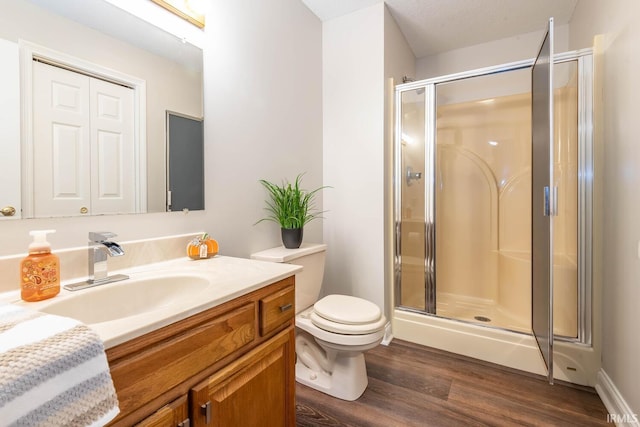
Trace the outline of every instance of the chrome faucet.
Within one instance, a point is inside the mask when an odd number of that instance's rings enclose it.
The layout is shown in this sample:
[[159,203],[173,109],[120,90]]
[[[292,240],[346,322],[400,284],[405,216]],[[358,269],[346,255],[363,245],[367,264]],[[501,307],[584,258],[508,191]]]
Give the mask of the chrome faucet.
[[110,232],[89,232],[88,255],[88,272],[90,277],[85,281],[63,286],[66,289],[72,291],[128,279],[129,277],[125,275],[119,274],[111,276],[108,275],[107,261],[108,257],[115,257],[124,255],[124,251],[120,245],[115,242],[109,240],[117,235]]

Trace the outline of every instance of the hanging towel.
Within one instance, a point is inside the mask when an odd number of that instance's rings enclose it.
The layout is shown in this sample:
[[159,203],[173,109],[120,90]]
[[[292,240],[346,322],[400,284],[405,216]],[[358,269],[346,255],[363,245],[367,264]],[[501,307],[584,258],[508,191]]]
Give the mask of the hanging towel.
[[102,341],[96,333],[87,326],[74,319],[37,312],[8,304],[0,305],[0,423],[10,426],[103,426],[119,413],[118,403]]

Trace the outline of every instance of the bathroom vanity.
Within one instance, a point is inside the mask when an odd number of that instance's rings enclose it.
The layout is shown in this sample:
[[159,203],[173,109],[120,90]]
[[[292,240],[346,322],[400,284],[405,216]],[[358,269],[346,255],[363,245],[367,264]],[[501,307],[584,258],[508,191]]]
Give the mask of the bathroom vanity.
[[127,426],[138,423],[143,426],[295,426],[294,276],[277,282],[162,328],[108,349],[107,354],[112,376],[119,400],[121,413],[110,425]]
[[195,261],[185,257],[121,270],[130,279],[75,291],[63,289],[57,297],[35,303],[13,302],[45,313],[74,318],[90,326],[103,341],[111,375],[117,393],[120,413],[108,426],[261,426],[295,426],[295,274],[303,269],[297,266],[221,256]]

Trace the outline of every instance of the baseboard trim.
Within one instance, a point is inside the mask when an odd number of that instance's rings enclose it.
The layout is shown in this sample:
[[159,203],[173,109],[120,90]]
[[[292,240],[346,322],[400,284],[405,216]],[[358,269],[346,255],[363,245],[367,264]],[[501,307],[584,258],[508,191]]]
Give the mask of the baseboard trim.
[[609,414],[607,421],[615,423],[616,426],[623,426],[640,427],[640,416],[634,413],[629,406],[611,379],[602,368],[597,375],[595,389],[603,402]]

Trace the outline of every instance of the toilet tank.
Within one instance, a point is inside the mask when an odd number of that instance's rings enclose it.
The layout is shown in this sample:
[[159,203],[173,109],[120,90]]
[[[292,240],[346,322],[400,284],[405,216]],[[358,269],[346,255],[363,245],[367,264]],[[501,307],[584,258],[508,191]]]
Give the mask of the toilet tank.
[[304,270],[296,274],[295,281],[295,301],[296,313],[300,312],[314,304],[319,298],[324,272],[326,248],[326,244],[308,244],[304,243],[297,249],[287,249],[281,246],[252,254],[250,258],[264,261],[285,263],[302,266]]

